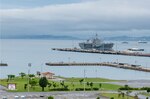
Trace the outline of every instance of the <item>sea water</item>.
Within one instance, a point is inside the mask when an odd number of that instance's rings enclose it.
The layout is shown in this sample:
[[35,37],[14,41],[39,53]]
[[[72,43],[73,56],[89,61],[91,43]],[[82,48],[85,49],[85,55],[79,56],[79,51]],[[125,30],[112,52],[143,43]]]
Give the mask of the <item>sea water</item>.
[[[149,79],[150,81],[150,73],[143,72],[131,70],[121,69],[111,67],[89,66],[82,66],[54,67],[46,66],[45,63],[50,62],[118,62],[116,61],[123,63],[135,64],[140,65],[144,67],[150,68],[150,58],[148,57],[129,56],[115,55],[110,55],[91,53],[66,52],[60,51],[54,51],[50,49],[53,48],[68,48],[79,47],[78,43],[83,41],[75,40],[48,40],[18,39],[1,39],[0,42],[0,59],[3,63],[7,63],[9,67],[0,67],[0,78],[6,78],[8,74],[12,74],[19,75],[20,72],[24,72],[27,74],[29,69],[31,74],[35,74],[37,71],[44,72],[51,72],[58,76],[71,77],[84,77],[84,70],[86,71],[85,74],[86,77],[98,77],[114,79],[119,79],[123,80],[124,79],[128,80],[133,79]],[[150,53],[150,42],[146,44],[139,44],[136,42],[129,42],[129,44],[122,44],[121,41],[110,41],[108,42],[112,42],[115,44],[113,49],[116,50],[125,50],[129,48],[133,48],[137,47],[140,48],[144,48],[146,53]],[[29,68],[27,63],[31,63],[31,67]]]

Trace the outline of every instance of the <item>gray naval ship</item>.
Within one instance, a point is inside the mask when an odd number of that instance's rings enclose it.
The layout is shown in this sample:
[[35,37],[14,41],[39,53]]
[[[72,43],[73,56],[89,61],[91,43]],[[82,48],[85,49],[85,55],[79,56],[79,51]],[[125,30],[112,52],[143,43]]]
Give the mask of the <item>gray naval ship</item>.
[[96,50],[109,51],[114,50],[112,49],[114,44],[112,43],[105,43],[101,40],[99,39],[97,33],[95,37],[95,38],[88,40],[85,42],[83,42],[79,43],[79,45],[81,49],[92,50]]

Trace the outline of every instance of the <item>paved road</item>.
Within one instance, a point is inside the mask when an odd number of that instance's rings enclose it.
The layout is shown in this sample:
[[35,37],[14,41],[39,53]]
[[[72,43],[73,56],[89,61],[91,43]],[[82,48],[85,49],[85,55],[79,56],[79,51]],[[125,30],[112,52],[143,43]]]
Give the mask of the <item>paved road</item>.
[[[55,99],[96,99],[98,96],[99,98],[99,95],[101,98],[102,99],[107,99],[109,98],[103,97],[101,96],[100,95],[100,93],[117,93],[117,91],[94,91],[90,92],[92,91],[86,91],[85,94],[82,90],[82,92],[73,91],[71,92],[29,92],[31,93],[25,92],[0,92],[0,99],[3,99],[3,97],[7,97],[7,99],[14,99],[14,96],[19,96],[19,97],[23,96],[27,97],[24,99],[47,99],[47,96],[54,96]],[[129,95],[134,96],[136,95],[134,94],[137,94],[141,92],[142,91],[134,91]],[[146,99],[146,96],[140,95],[138,95],[139,99]],[[21,99],[20,97],[19,99]]]
[[[25,96],[27,97],[24,99],[47,99],[47,96],[54,96],[55,98],[56,99],[96,99],[99,95],[100,97],[100,93],[98,92],[84,92],[86,93],[82,92],[29,92],[31,93],[23,92],[18,92],[16,93],[12,92],[14,93],[5,92],[1,92],[0,95],[0,99],[4,98],[2,97],[7,97],[9,99],[14,99],[14,96],[20,96],[18,97]],[[101,99],[107,99],[109,98],[101,97]],[[40,96],[45,96],[43,97]],[[20,97],[19,99],[21,99]]]

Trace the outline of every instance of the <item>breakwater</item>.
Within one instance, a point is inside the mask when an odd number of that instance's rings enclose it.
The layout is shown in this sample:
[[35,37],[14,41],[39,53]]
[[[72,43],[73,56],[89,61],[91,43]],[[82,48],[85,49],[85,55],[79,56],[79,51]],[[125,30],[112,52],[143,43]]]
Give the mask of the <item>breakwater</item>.
[[63,51],[75,52],[88,53],[92,53],[105,54],[117,55],[121,55],[134,56],[148,57],[150,57],[150,53],[145,53],[135,52],[121,51],[108,51],[94,50],[89,50],[74,48],[52,48],[52,50]]
[[0,63],[0,66],[8,66],[8,64],[4,63]]
[[150,72],[150,68],[146,68],[139,65],[136,65],[124,63],[109,62],[95,63],[87,63],[89,62],[83,63],[78,63],[74,62],[70,63],[72,62],[67,63],[61,62],[57,62],[59,63],[46,63],[46,65],[51,66],[105,66],[118,68],[127,69],[133,70],[146,72]]

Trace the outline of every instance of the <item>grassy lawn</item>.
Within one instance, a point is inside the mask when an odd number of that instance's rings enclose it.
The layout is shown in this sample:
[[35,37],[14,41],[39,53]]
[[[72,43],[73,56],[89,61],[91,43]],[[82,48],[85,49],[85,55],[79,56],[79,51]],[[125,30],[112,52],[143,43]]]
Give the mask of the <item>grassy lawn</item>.
[[[114,80],[101,78],[85,78],[85,80],[87,82],[115,82],[119,80]],[[84,79],[84,78],[62,78],[64,79],[68,82],[79,82],[80,79]]]
[[103,93],[99,95],[107,97],[111,98],[112,97],[115,99],[134,99],[134,97],[129,96],[129,98],[127,98],[126,94],[124,98],[122,96],[118,97],[118,94],[112,93]]
[[[25,91],[24,86],[25,83],[26,85],[28,81],[27,77],[24,77],[23,79],[19,77],[16,77],[15,79],[8,82],[7,81],[7,79],[4,79],[0,81],[0,84],[6,86],[7,86],[7,83],[15,83],[17,84],[17,90],[15,91],[20,92],[24,92],[28,90],[26,89]],[[74,91],[76,87],[77,88],[84,88],[84,84],[82,83],[81,85],[79,82],[80,79],[83,79],[81,78],[66,78],[65,85],[68,85],[69,90]],[[119,90],[117,89],[123,86],[115,85],[111,84],[103,83],[100,89],[101,90]],[[100,82],[105,82],[112,81],[114,80],[110,80],[98,78],[87,78],[86,80],[89,82],[97,82],[95,81]],[[30,91],[32,92],[36,91],[34,92],[39,92],[41,91],[41,87],[37,84],[38,85],[32,88],[30,86]],[[55,88],[62,88],[62,85],[61,87],[60,82],[55,82],[51,80],[48,81],[51,83],[53,82],[56,83],[57,87]],[[94,83],[93,86],[93,88],[99,88],[99,83]],[[86,84],[85,85],[86,88],[92,88]],[[49,88],[47,87],[46,86],[45,91],[49,91]],[[39,79],[40,78],[34,78],[38,83]],[[50,88],[50,89],[54,89],[53,84]]]

